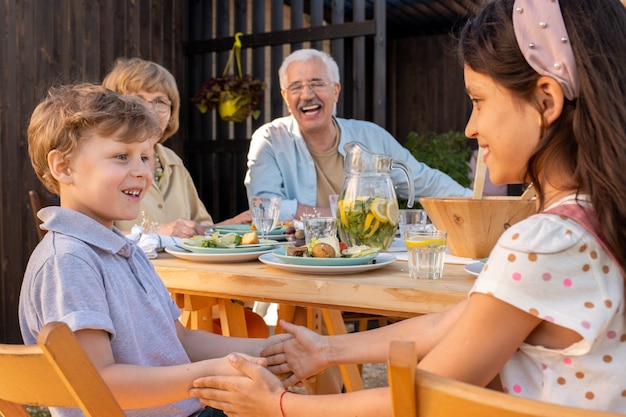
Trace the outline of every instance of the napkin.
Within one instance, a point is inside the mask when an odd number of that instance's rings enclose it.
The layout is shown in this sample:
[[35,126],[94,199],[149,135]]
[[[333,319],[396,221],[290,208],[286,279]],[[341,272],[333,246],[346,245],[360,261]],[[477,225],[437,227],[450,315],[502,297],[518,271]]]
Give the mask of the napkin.
[[148,258],[152,259],[157,257],[157,252],[162,251],[166,246],[180,245],[183,239],[167,235],[161,235],[153,233],[144,233],[143,227],[136,225],[131,229],[131,233],[127,236],[130,240],[134,241],[142,250]]

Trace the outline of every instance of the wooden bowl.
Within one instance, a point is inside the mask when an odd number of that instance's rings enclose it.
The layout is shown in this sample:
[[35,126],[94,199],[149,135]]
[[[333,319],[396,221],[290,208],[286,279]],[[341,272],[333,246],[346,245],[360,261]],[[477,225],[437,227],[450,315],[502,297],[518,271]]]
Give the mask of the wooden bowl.
[[473,199],[466,197],[448,197],[446,198],[421,198],[420,201],[435,227],[448,232],[447,245],[452,255],[461,257],[478,258],[488,257],[496,242],[506,228],[536,212],[536,200],[521,200],[517,197],[486,197],[482,199]]

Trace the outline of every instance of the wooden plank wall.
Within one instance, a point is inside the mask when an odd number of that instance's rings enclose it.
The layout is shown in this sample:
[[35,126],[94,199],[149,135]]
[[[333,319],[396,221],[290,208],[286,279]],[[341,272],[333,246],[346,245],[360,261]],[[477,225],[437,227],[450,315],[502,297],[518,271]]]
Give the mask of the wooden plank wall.
[[278,80],[278,69],[284,57],[294,50],[309,47],[326,50],[338,62],[343,89],[337,107],[337,114],[342,117],[373,120],[385,127],[386,121],[386,65],[385,0],[375,0],[373,13],[366,17],[366,0],[353,1],[350,13],[341,0],[333,1],[331,10],[324,10],[324,0],[292,0],[287,7],[282,0],[234,0],[214,2],[189,2],[185,13],[189,20],[189,36],[184,45],[188,66],[185,88],[189,97],[194,95],[206,79],[222,73],[227,62],[235,33],[241,32],[243,72],[264,79],[267,85],[260,118],[242,123],[227,123],[220,120],[215,111],[202,114],[192,106],[184,123],[189,129],[185,137],[185,157],[199,192],[215,221],[222,221],[248,208],[247,200],[243,184],[246,168],[246,157],[251,133],[263,123],[287,114],[280,92]]
[[[385,34],[385,19],[369,22],[363,7],[366,0],[355,0],[352,16],[346,13],[343,0],[333,0],[334,9],[325,10],[321,0],[291,0],[286,8],[280,0],[84,0],[80,2],[72,0],[37,1],[29,0],[6,0],[0,3],[0,19],[3,29],[0,47],[0,173],[0,342],[21,342],[17,320],[17,303],[24,267],[38,240],[27,196],[28,189],[41,188],[32,170],[27,154],[26,131],[30,113],[50,85],[78,81],[100,81],[118,56],[138,56],[161,63],[175,75],[181,91],[181,131],[166,143],[183,156],[210,213],[218,220],[231,216],[247,207],[243,182],[249,138],[253,129],[275,117],[285,114],[277,83],[278,66],[286,54],[301,47],[312,47],[333,52],[340,64],[343,88],[337,115],[375,121],[385,127],[402,143],[408,132],[462,130],[470,109],[465,96],[461,72],[453,57],[440,53],[448,44],[448,36],[390,40],[371,36],[371,30]],[[266,79],[268,86],[261,120],[236,126],[217,121],[214,114],[201,115],[189,101],[206,78],[223,70],[235,31],[248,34],[244,65],[245,70]],[[375,10],[384,14],[385,1],[375,0]],[[205,52],[201,40],[215,48],[215,53]],[[377,79],[374,74],[388,74]]]
[[409,132],[414,131],[420,133],[431,131],[441,133],[453,130],[463,132],[473,106],[466,94],[462,68],[457,61],[454,38],[448,34],[432,36],[403,38],[389,41],[390,68],[389,73],[389,123],[387,127],[400,143],[405,143]]
[[[27,151],[26,127],[32,110],[52,84],[85,81],[99,82],[118,56],[138,56],[158,62],[170,69],[178,79],[183,79],[182,36],[182,3],[177,0],[85,0],[81,1],[67,0],[43,1],[5,0],[0,3],[0,17],[3,29],[0,44],[0,136],[0,169],[2,173],[0,184],[0,342],[20,342],[17,314],[18,296],[24,269],[30,254],[37,242],[34,223],[28,201],[27,190],[41,187],[31,167]],[[177,139],[171,139],[173,145]]]

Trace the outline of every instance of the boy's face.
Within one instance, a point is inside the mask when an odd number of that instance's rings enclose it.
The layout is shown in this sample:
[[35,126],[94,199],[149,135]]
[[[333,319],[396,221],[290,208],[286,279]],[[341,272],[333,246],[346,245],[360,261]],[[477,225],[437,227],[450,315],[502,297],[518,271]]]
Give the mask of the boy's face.
[[[61,206],[75,210],[96,220],[111,229],[115,220],[130,220],[136,218],[140,211],[140,202],[152,182],[152,173],[147,163],[148,159],[152,152],[151,139],[140,142],[127,143],[116,141],[116,136],[105,138],[92,134],[83,139],[79,147],[57,178],[60,184]],[[54,164],[55,157],[49,157],[49,163]]]

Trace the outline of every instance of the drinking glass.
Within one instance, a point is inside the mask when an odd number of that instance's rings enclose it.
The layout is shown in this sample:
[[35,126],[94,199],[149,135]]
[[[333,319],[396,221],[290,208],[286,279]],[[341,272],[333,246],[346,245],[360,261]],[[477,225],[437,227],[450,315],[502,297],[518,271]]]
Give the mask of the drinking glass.
[[250,209],[254,224],[255,224],[257,229],[261,232],[261,238],[266,239],[268,234],[276,225],[278,220],[282,198],[280,197],[266,197],[256,196],[250,198]]
[[339,195],[337,194],[333,194],[329,195],[329,203],[332,217],[337,217],[337,211]]
[[307,245],[310,243],[312,238],[336,237],[337,233],[337,225],[335,217],[308,217],[303,220],[304,225],[305,241]]
[[442,278],[447,236],[447,232],[440,230],[413,230],[407,229],[404,233],[405,242],[408,253],[408,260],[409,274],[410,278],[435,279]]
[[422,209],[403,209],[399,211],[398,227],[399,226],[400,237],[404,239],[404,234],[405,230],[428,230],[428,219],[427,212]]

